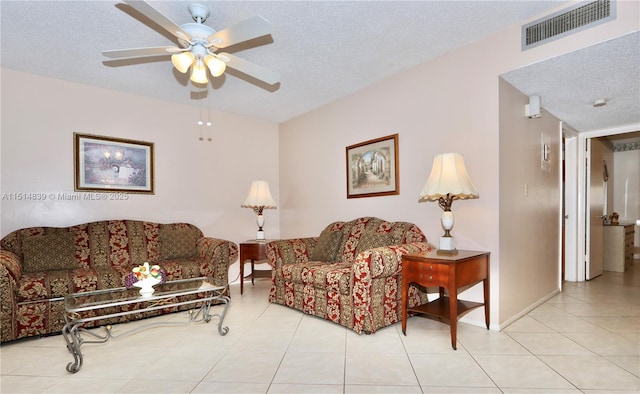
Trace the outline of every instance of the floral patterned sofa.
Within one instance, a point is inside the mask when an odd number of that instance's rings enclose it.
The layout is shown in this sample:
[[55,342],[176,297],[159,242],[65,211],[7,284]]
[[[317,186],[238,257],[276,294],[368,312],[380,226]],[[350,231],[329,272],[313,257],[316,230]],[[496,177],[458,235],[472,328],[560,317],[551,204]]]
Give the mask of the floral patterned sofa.
[[[220,285],[228,285],[228,267],[238,258],[238,246],[226,240],[205,237],[197,227],[184,223],[163,224],[130,220],[112,220],[82,224],[66,228],[34,227],[14,231],[0,240],[0,310],[1,342],[27,337],[60,332],[64,324],[64,294],[124,286],[124,278],[133,268],[146,262],[158,264],[165,270],[168,280],[205,276],[211,276]],[[120,322],[148,316],[135,314],[119,318],[116,322]],[[106,322],[97,322],[93,325],[100,325]]]
[[[347,222],[335,222],[326,227],[318,237],[273,241],[267,244],[267,256],[272,267],[272,285],[269,297],[270,302],[285,305],[339,324],[360,333],[373,333],[378,329],[398,322],[401,317],[401,259],[404,254],[428,250],[432,248],[419,228],[413,224],[405,222],[389,222],[373,217],[364,217]],[[411,285],[409,291],[410,307],[426,302],[427,296],[425,291]]]

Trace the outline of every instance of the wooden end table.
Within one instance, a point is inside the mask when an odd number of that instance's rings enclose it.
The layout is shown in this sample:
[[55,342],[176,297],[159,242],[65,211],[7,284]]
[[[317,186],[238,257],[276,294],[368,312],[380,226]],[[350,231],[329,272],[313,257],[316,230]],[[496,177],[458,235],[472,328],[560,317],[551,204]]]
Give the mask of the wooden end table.
[[[254,266],[255,262],[263,261],[267,259],[266,251],[267,249],[267,243],[272,240],[248,240],[240,244],[240,258],[241,296],[243,293],[244,278],[251,278],[252,285],[254,282],[254,278],[271,278],[271,270],[261,270],[255,271]],[[245,277],[244,272],[244,265],[247,260],[250,260],[251,266],[251,273]]]
[[[489,276],[490,252],[460,250],[453,252],[431,251],[416,253],[404,255],[402,259],[402,332],[406,336],[406,325],[408,312],[424,315],[449,324],[451,335],[451,344],[455,351],[457,347],[457,322],[460,317],[476,307],[484,306],[485,322],[488,330],[490,325],[489,294]],[[430,302],[408,309],[408,288],[412,282],[425,287],[438,287],[440,297]],[[458,289],[470,287],[483,281],[484,293],[484,303],[458,300]],[[449,295],[444,295],[446,290]]]

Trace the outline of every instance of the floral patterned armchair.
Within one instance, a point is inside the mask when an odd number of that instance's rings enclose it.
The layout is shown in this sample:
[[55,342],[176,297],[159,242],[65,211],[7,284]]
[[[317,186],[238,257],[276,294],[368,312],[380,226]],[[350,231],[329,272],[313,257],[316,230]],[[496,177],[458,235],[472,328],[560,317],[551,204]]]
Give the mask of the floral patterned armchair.
[[[60,332],[64,324],[64,295],[71,293],[126,286],[123,279],[134,267],[147,262],[161,265],[169,280],[211,275],[220,287],[228,285],[228,267],[238,258],[238,246],[226,240],[205,237],[197,227],[184,223],[162,224],[129,220],[113,220],[82,224],[66,228],[34,227],[14,231],[0,240],[0,310],[1,342],[27,337]],[[139,313],[119,318],[117,322],[143,317]]]
[[[422,231],[413,224],[405,222],[389,222],[373,217],[365,217],[346,222],[335,222],[326,227],[318,237],[273,241],[267,244],[267,256],[272,267],[272,285],[269,298],[270,302],[288,306],[342,325],[359,333],[365,332],[370,333],[399,321],[401,310],[401,265],[402,255],[432,249]],[[426,302],[427,294],[412,285],[409,290],[409,305],[414,306]]]

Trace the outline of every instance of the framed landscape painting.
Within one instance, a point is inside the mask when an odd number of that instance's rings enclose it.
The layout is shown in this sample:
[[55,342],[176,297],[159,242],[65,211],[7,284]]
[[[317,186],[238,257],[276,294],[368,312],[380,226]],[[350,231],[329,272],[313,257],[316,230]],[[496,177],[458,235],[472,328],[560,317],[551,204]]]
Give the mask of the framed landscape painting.
[[153,143],[140,141],[74,133],[74,147],[75,191],[122,192],[154,194],[154,180]]
[[399,176],[398,133],[388,136],[379,138],[346,147],[347,183],[347,198],[353,198],[392,195],[399,195]]

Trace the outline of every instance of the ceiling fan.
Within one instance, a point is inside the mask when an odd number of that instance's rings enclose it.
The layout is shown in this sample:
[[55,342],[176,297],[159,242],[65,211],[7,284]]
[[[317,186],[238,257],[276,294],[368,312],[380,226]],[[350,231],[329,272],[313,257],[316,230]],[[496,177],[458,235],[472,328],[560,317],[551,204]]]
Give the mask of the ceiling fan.
[[166,46],[102,51],[103,56],[115,59],[123,59],[167,55],[171,55],[171,60],[175,68],[182,73],[186,73],[191,68],[190,80],[201,85],[208,83],[207,68],[213,77],[222,76],[227,66],[271,85],[279,83],[279,75],[275,72],[228,53],[218,51],[236,44],[271,34],[271,23],[260,16],[253,17],[231,27],[217,31],[204,24],[210,13],[209,9],[205,6],[200,4],[192,4],[187,7],[195,22],[178,25],[165,16],[146,2],[137,0],[125,0],[124,2],[156,23],[177,38],[179,46]]

